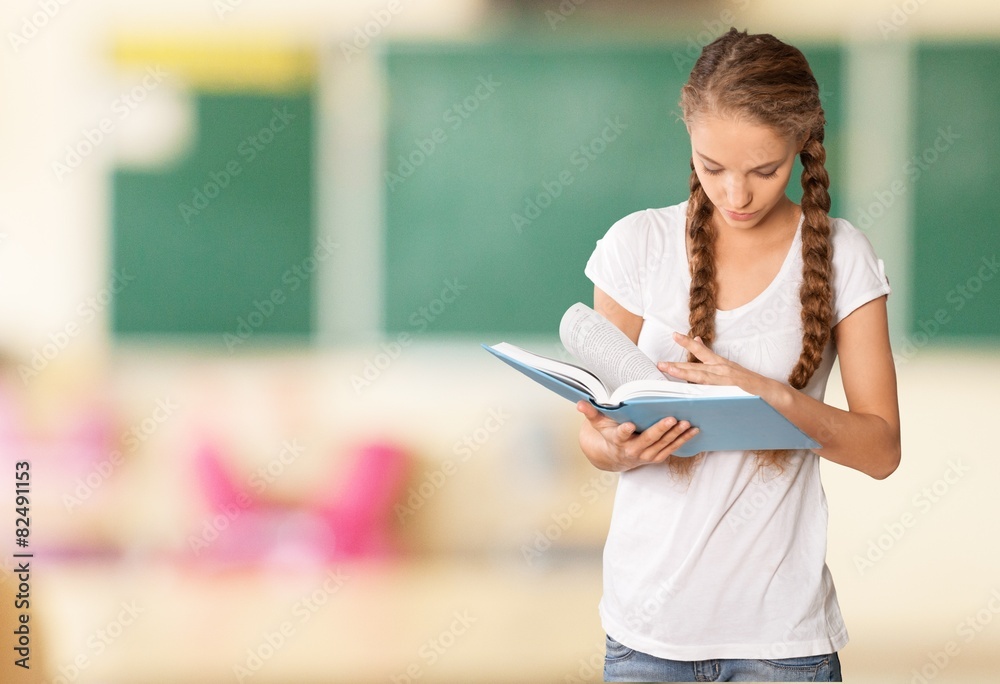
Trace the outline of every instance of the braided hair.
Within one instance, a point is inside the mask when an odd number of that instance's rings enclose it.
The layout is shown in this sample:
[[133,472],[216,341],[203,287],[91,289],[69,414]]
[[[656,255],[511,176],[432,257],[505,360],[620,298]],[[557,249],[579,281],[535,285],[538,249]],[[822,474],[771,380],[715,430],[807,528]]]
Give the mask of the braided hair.
[[[734,28],[705,46],[681,92],[680,106],[686,125],[702,115],[739,117],[771,128],[789,140],[805,140],[799,156],[802,164],[802,242],[803,276],[800,295],[803,334],[801,354],[787,380],[796,389],[804,388],[822,361],[823,351],[831,336],[832,309],[829,176],[825,168],[826,152],[823,145],[825,117],[820,101],[818,84],[802,52],[768,34],[749,35]],[[692,157],[686,227],[690,248],[689,335],[698,336],[710,348],[714,340],[717,286],[714,249],[713,206],[699,180]],[[788,452],[773,450],[756,452],[759,465],[780,464]],[[669,459],[674,470],[688,470],[694,459]],[[689,361],[699,361],[689,354]]]

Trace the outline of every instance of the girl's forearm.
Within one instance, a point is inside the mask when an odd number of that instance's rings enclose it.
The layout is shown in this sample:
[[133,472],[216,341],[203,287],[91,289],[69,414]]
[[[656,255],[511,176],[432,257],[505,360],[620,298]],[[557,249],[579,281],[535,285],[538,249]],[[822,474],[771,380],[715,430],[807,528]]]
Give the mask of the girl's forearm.
[[883,418],[874,414],[846,411],[831,406],[787,385],[768,378],[761,378],[761,386],[748,390],[760,396],[801,430],[821,444],[821,448],[815,450],[818,455],[833,462],[856,469],[876,479],[888,477],[898,466],[901,452],[899,431]]

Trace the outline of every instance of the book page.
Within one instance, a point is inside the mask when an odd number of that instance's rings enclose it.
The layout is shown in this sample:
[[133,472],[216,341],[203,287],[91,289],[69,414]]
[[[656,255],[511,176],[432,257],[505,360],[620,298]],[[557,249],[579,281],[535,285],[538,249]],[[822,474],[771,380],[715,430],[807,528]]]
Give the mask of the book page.
[[609,321],[589,307],[581,303],[576,303],[567,310],[560,323],[560,338],[566,349],[597,375],[610,392],[626,382],[655,379],[669,382],[652,361],[620,330]]
[[685,398],[724,397],[728,398],[754,396],[737,386],[725,385],[712,385],[694,384],[669,381],[665,383],[647,379],[627,382],[618,387],[610,398],[611,403],[621,403],[638,397],[651,398],[661,397],[666,398]]
[[510,343],[503,342],[494,345],[490,348],[523,365],[542,371],[591,396],[599,403],[605,403],[609,401],[610,392],[603,384],[599,377],[589,370],[567,362],[562,361],[531,352]]

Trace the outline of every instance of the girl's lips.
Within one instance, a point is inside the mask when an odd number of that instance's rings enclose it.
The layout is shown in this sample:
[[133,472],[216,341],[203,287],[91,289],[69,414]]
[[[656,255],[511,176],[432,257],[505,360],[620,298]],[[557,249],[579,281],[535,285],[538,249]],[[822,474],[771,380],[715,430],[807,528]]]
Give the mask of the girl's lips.
[[748,220],[754,216],[755,216],[757,212],[747,213],[743,213],[735,212],[725,209],[724,210],[725,212],[731,219],[739,221]]

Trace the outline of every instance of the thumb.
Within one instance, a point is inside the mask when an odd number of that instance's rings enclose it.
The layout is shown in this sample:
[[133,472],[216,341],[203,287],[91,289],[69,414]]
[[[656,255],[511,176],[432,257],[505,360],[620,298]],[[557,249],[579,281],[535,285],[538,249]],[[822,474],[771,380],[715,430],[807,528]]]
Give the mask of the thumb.
[[589,401],[581,400],[576,403],[576,409],[584,415],[587,419],[592,421],[603,416]]
[[618,424],[612,419],[607,417],[589,402],[585,400],[580,400],[576,405],[577,410],[583,414],[595,429],[600,430],[609,426],[617,426]]

